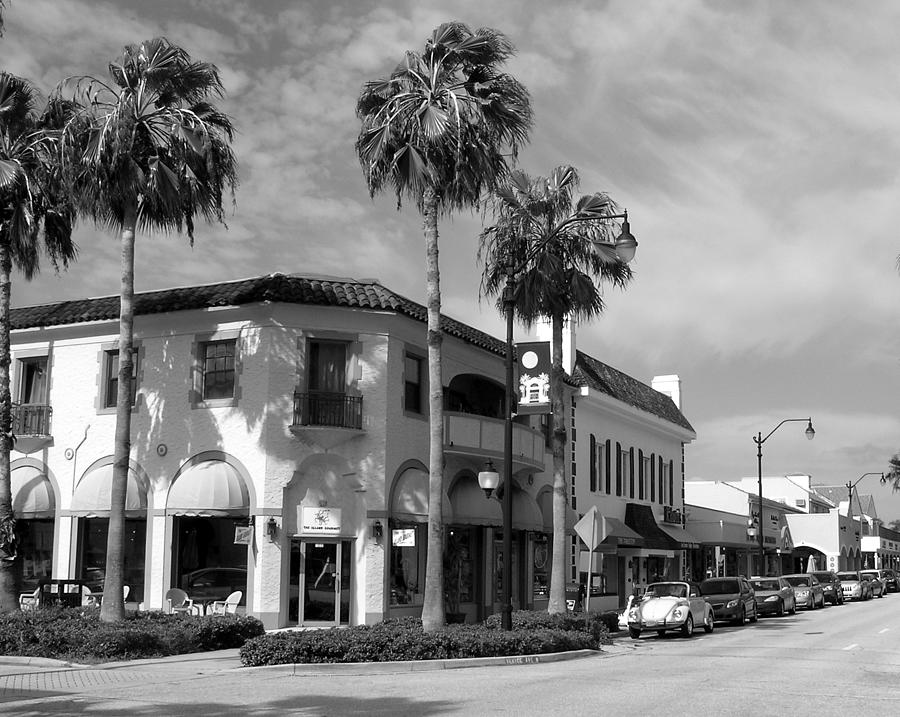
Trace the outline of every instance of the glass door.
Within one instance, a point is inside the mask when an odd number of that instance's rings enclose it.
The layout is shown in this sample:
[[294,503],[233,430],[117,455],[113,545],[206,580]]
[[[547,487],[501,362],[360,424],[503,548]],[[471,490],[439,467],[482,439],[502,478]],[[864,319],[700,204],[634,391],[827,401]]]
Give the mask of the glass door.
[[326,624],[331,625],[348,624],[350,619],[352,576],[352,541],[309,541],[301,540],[296,544],[299,549],[296,553],[292,550],[292,568],[291,583],[295,580],[294,575],[298,575],[298,601],[296,619],[293,605],[289,605],[289,619],[296,620],[300,624]]

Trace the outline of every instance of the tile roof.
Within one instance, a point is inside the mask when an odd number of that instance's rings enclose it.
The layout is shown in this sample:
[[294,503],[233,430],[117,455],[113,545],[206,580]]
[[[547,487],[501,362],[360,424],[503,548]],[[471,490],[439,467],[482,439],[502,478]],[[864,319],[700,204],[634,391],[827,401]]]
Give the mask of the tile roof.
[[670,397],[610,366],[577,350],[575,367],[572,374],[571,380],[575,385],[588,387],[693,432],[694,429]]
[[[232,281],[135,293],[135,316],[179,311],[242,305],[264,302],[327,306],[392,311],[427,324],[427,308],[371,280],[274,273],[269,275]],[[633,406],[692,431],[692,427],[669,397],[617,370],[579,351],[577,364],[569,383],[589,386]],[[119,314],[119,296],[89,298],[11,309],[11,329],[18,330],[117,319]],[[444,333],[500,356],[505,356],[505,342],[447,316],[442,316],[441,325]]]
[[[271,302],[355,308],[392,311],[427,324],[427,308],[391,291],[376,281],[328,277],[303,276],[275,273],[270,275],[220,283],[135,293],[135,315],[147,315],[178,311]],[[90,298],[11,309],[11,329],[39,328],[86,322],[115,320],[119,315],[119,296]],[[441,325],[445,333],[496,354],[505,356],[505,342],[446,316],[442,316]]]

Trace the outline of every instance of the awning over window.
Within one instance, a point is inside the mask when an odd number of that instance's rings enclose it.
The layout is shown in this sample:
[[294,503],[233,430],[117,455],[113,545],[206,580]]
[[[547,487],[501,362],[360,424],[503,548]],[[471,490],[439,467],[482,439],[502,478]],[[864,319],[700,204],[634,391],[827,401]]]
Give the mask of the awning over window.
[[450,501],[453,513],[453,524],[476,525],[502,526],[502,512],[500,504],[495,495],[488,499],[475,480],[468,478],[461,478],[454,486],[450,494]]
[[[553,529],[552,500],[552,491],[547,490],[540,494],[537,501],[541,510],[543,521],[543,532],[552,533]],[[578,519],[576,512],[572,510],[567,499],[566,503],[565,524],[565,532],[568,534],[573,534],[573,528]]]
[[[77,485],[72,499],[70,514],[82,517],[108,517],[110,510],[111,501],[110,497],[113,472],[113,464],[107,464],[93,469],[83,476]],[[139,515],[146,515],[147,505],[146,491],[141,485],[138,477],[133,470],[129,470],[127,477],[126,502],[126,514]]]
[[670,524],[664,524],[659,527],[666,533],[679,543],[681,549],[695,549],[700,547],[700,541],[683,528],[679,526]]
[[541,532],[544,530],[542,512],[535,500],[525,491],[521,490],[514,490],[512,498],[512,525],[513,529]]
[[611,547],[637,548],[645,546],[645,542],[642,536],[627,526],[621,521],[615,518],[605,516],[606,523],[607,537],[599,545],[604,547],[613,546]]
[[681,550],[681,544],[663,530],[657,523],[651,507],[645,504],[626,503],[625,525],[642,536],[646,548],[664,550]]
[[[427,522],[429,498],[429,477],[427,472],[419,468],[408,468],[397,478],[392,494],[390,510],[390,517],[402,521]],[[442,514],[444,523],[449,524],[452,520],[453,513],[449,496],[445,492],[442,501]]]
[[209,460],[196,463],[179,475],[170,487],[166,504],[166,512],[170,515],[190,515],[217,516],[233,514],[247,514],[249,510],[249,494],[243,478],[234,467],[224,461]]
[[55,499],[52,486],[45,474],[38,468],[31,466],[21,466],[11,471],[11,489],[13,510],[17,518],[25,519],[44,518],[52,518],[55,514]]

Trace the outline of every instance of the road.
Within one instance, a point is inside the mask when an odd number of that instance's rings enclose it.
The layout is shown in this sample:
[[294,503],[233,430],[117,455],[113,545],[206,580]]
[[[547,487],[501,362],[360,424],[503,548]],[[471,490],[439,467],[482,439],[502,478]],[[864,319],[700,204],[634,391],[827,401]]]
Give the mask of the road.
[[638,642],[621,636],[604,655],[553,663],[395,673],[375,666],[326,668],[331,674],[288,674],[283,670],[238,668],[232,652],[227,659],[198,659],[192,662],[165,661],[106,669],[44,671],[0,669],[0,713],[22,715],[357,715],[647,715],[670,717],[681,715],[819,715],[900,714],[900,594],[881,599],[766,619],[741,628],[718,625],[713,635],[697,634],[693,637],[644,635]]

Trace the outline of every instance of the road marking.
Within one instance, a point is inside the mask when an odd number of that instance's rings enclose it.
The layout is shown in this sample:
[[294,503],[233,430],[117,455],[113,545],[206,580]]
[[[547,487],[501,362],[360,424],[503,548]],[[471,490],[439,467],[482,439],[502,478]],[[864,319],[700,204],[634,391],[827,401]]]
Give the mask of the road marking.
[[879,634],[883,634],[887,632],[889,632],[890,629],[889,628],[885,628],[881,630],[880,629]]
[[854,643],[842,649],[845,651],[853,650],[854,649],[858,647],[858,644]]

